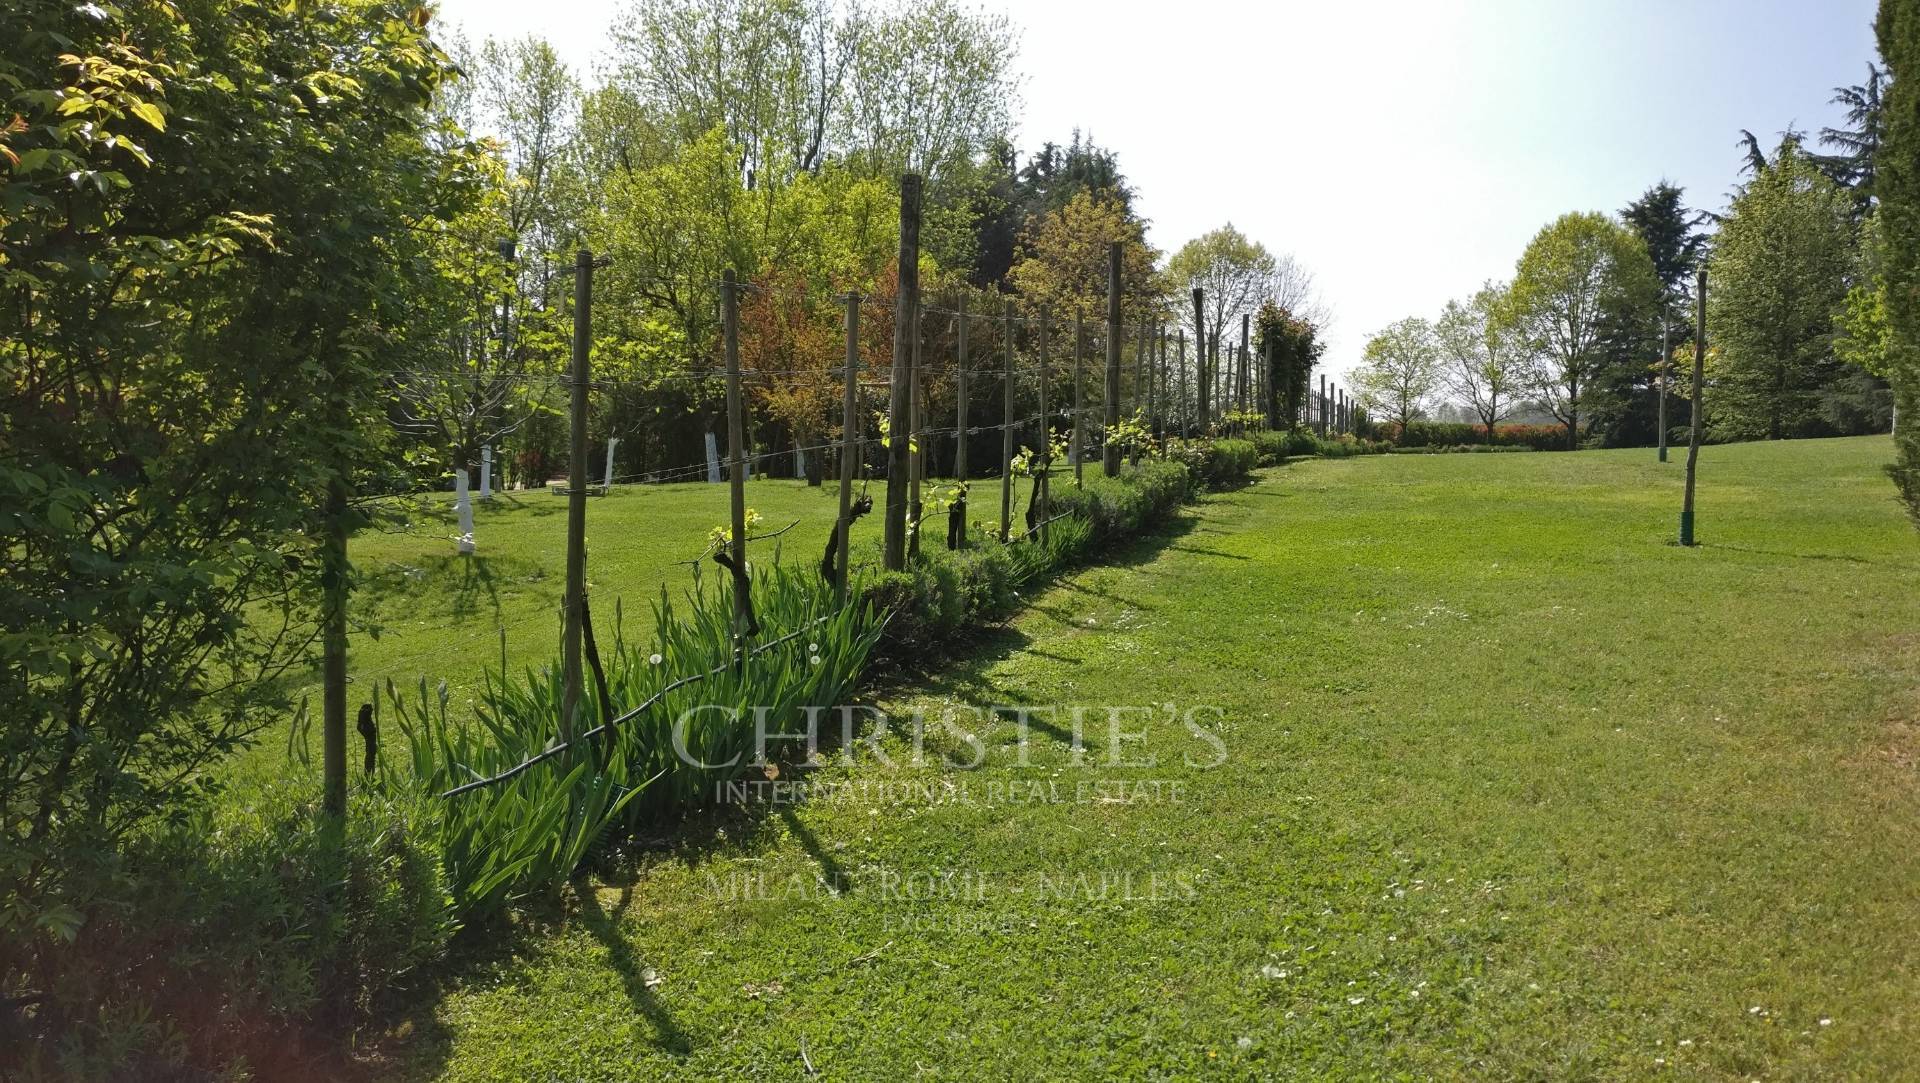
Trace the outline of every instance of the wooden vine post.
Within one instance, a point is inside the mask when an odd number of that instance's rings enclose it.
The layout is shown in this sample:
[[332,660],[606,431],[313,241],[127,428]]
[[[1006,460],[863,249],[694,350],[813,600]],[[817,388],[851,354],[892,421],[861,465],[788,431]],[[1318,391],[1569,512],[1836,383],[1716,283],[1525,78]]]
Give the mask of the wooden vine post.
[[888,434],[888,470],[884,527],[884,564],[891,572],[906,568],[907,542],[908,476],[911,469],[908,442],[911,408],[911,332],[918,291],[918,257],[921,208],[921,177],[908,172],[901,177],[897,286],[892,349]]
[[749,616],[746,515],[744,493],[746,461],[743,439],[745,423],[741,391],[738,334],[738,286],[735,271],[729,267],[724,273],[722,282],[723,336],[727,396],[731,543],[727,554],[734,564],[733,585],[733,653],[735,666],[743,664]]
[[1070,461],[1074,469],[1074,483],[1076,488],[1083,487],[1084,450],[1082,432],[1082,397],[1084,360],[1086,349],[1084,317],[1082,312],[1076,310],[1074,322],[1074,342],[1072,408],[1070,435]]
[[1114,436],[1120,422],[1122,325],[1122,269],[1123,247],[1120,242],[1110,242],[1108,254],[1107,340],[1104,392],[1104,424],[1106,436],[1103,442],[1103,474],[1108,477],[1118,476],[1122,451]]
[[591,284],[593,261],[590,251],[582,248],[576,253],[574,312],[570,388],[569,502],[567,515],[563,653],[563,693],[560,724],[561,739],[571,740],[576,728],[583,687],[582,658],[582,609],[585,593],[585,562],[584,541],[588,482],[587,463],[588,449],[587,415],[588,411]]
[[1005,330],[1005,361],[1003,385],[1001,489],[1000,539],[1004,544],[1010,536],[1013,480],[1011,470],[1014,442],[1015,364],[1016,353],[1015,338],[1015,309],[1012,300],[1004,302],[1003,315]]
[[967,294],[963,290],[959,295],[956,310],[956,428],[954,474],[957,482],[964,485],[969,475],[968,445],[969,431],[969,352]]
[[1662,292],[1661,357],[1657,370],[1658,396],[1657,421],[1657,462],[1668,462],[1668,389],[1671,379],[1670,341],[1666,297]]
[[1159,415],[1158,388],[1165,361],[1166,344],[1164,327],[1155,323],[1152,333],[1153,341],[1148,344],[1146,417],[1148,429],[1156,440],[1161,436],[1161,425]]
[[1236,376],[1236,394],[1237,412],[1244,415],[1248,406],[1249,379],[1248,372],[1250,356],[1249,348],[1250,338],[1250,314],[1243,313]]
[[1208,428],[1209,419],[1208,375],[1206,361],[1206,338],[1204,318],[1204,290],[1196,287],[1191,292],[1195,333],[1196,370],[1195,379],[1197,398],[1198,427],[1203,432]]
[[1039,410],[1039,437],[1036,460],[1041,465],[1035,478],[1034,519],[1029,528],[1039,530],[1039,536],[1044,540],[1047,532],[1044,526],[1048,513],[1051,466],[1051,423],[1049,385],[1050,378],[1048,348],[1050,314],[1044,307],[1039,314],[1038,340]]
[[919,554],[923,509],[921,483],[924,470],[924,450],[922,438],[923,419],[921,378],[922,356],[922,311],[916,297],[910,322],[912,337],[910,353],[908,426],[906,434],[909,468],[908,556],[916,560]]
[[1180,328],[1179,333],[1179,354],[1175,360],[1175,368],[1179,373],[1179,382],[1181,389],[1173,401],[1173,406],[1181,422],[1181,440],[1186,440],[1190,433],[1187,429],[1187,328]]
[[843,375],[843,430],[841,444],[839,508],[835,585],[838,602],[843,607],[848,603],[851,517],[851,494],[859,447],[857,436],[857,382],[859,363],[859,334],[858,327],[860,294],[850,291],[845,297],[845,365]]

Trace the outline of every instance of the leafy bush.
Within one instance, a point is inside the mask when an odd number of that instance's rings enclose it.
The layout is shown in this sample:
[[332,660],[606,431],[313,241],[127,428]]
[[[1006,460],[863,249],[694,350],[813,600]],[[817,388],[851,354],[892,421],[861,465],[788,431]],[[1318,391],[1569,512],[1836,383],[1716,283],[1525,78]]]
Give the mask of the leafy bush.
[[875,611],[887,614],[882,652],[900,660],[978,626],[997,624],[1011,617],[1021,604],[1019,591],[1085,559],[1092,553],[1170,519],[1191,493],[1191,476],[1182,462],[1151,461],[1123,471],[1116,479],[1089,474],[1083,488],[1063,487],[1051,497],[1055,516],[1044,533],[1002,544],[989,534],[971,548],[955,551],[926,547],[907,570],[877,574],[862,586],[862,595]]
[[[1388,427],[1395,444],[1402,448],[1415,448],[1465,446],[1487,446],[1487,434],[1484,425],[1468,423],[1416,421],[1407,425],[1404,431],[1397,431],[1397,426]],[[1495,427],[1493,446],[1527,447],[1536,450],[1566,450],[1566,430],[1560,425],[1502,424]]]
[[1388,448],[1392,453],[1413,455],[1424,454],[1489,453],[1517,453],[1532,452],[1533,448],[1522,445],[1496,445],[1475,444],[1471,445],[1458,445]]
[[29,964],[42,998],[22,1021],[26,1034],[8,1034],[0,1023],[0,1077],[53,1074],[80,1079],[202,1077],[243,1061],[266,1079],[311,1073],[310,1060],[338,1042],[309,1047],[301,1039],[308,1027],[334,1032],[395,1003],[442,952],[455,924],[434,851],[433,809],[412,797],[355,796],[343,831],[324,823],[302,796],[307,788],[285,785],[232,794],[217,817],[203,810],[130,841],[112,895],[100,894],[73,941]]
[[1349,434],[1321,437],[1306,429],[1286,431],[1263,431],[1254,433],[1251,438],[1257,450],[1259,465],[1278,465],[1293,457],[1312,456],[1339,458],[1353,455],[1382,453],[1391,447],[1385,442],[1365,439]]
[[1169,520],[1190,497],[1191,475],[1184,463],[1157,460],[1144,462],[1114,478],[1089,476],[1083,488],[1065,490],[1054,497],[1054,507],[1061,512],[1071,511],[1085,518],[1091,528],[1091,544],[1106,545]]
[[1210,489],[1228,488],[1245,483],[1258,463],[1258,452],[1252,441],[1239,439],[1198,439],[1170,442],[1167,451],[1169,458],[1186,466],[1195,484]]

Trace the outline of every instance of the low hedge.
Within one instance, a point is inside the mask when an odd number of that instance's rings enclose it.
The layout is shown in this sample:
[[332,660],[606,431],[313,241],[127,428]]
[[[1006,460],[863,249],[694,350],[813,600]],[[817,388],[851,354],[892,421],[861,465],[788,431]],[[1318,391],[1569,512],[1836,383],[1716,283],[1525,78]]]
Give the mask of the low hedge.
[[[1384,426],[1396,445],[1402,448],[1414,448],[1489,445],[1485,426],[1473,423],[1418,421],[1408,424],[1402,432],[1398,426]],[[1536,450],[1567,450],[1567,438],[1564,426],[1553,424],[1501,424],[1495,426],[1492,446],[1524,447]]]
[[1252,434],[1250,439],[1256,446],[1259,465],[1278,465],[1293,457],[1310,456],[1330,458],[1339,458],[1384,452],[1391,447],[1385,442],[1366,439],[1349,434],[1321,437],[1310,431],[1303,429],[1288,431],[1262,431]]
[[264,1079],[320,1076],[353,1025],[404,1005],[457,927],[436,852],[433,808],[412,798],[355,791],[343,829],[327,824],[301,783],[247,783],[230,791],[220,810],[198,807],[181,819],[131,840],[118,855],[114,875],[89,889],[78,935],[13,961],[32,974],[41,995],[30,1018],[0,1018],[0,1078],[143,1079],[227,1079],[242,1064]]
[[[974,628],[1000,624],[1011,618],[1021,605],[1021,592],[1099,552],[1169,521],[1195,491],[1194,475],[1184,461],[1157,460],[1124,470],[1117,478],[1090,475],[1081,489],[1060,483],[1051,496],[1054,517],[1043,534],[1003,544],[991,534],[974,534],[969,548],[956,551],[923,544],[919,556],[907,570],[879,574],[866,581],[861,595],[888,616],[878,652],[884,657],[902,661]],[[1230,448],[1219,457],[1228,473],[1245,455]]]
[[1187,467],[1196,486],[1213,489],[1229,488],[1245,483],[1259,464],[1259,454],[1253,442],[1245,439],[1196,439],[1171,442],[1167,448],[1168,459],[1182,463]]
[[1391,452],[1397,454],[1443,454],[1466,453],[1518,453],[1533,452],[1535,448],[1525,445],[1498,445],[1472,444],[1470,445],[1436,445],[1396,448],[1390,448]]

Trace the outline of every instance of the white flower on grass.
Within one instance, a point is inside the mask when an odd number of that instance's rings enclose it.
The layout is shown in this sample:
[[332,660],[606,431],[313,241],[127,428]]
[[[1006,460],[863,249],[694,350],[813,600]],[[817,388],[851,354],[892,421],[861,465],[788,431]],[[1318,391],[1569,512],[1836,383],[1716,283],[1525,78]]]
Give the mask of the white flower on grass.
[[1363,996],[1354,996],[1347,998],[1347,1001],[1350,1006],[1356,1006],[1364,1002],[1366,998]]
[[1833,1020],[1829,1017],[1823,1017],[1819,1019],[1819,1026],[1824,1027],[1832,1026]]
[[1694,1043],[1693,1039],[1687,1038],[1689,1039],[1681,1039],[1677,1044],[1681,1047],[1691,1047]]
[[821,656],[817,654],[810,655],[810,664],[817,665],[821,664],[822,660]]
[[1238,1048],[1243,1050],[1250,1049],[1253,1044],[1252,1038],[1246,1036],[1242,1036],[1237,1039],[1236,1044]]
[[663,657],[661,654],[656,652],[649,656],[649,663],[653,665],[658,665],[662,663]]
[[820,650],[818,643],[810,643],[808,648],[810,652],[816,653]]

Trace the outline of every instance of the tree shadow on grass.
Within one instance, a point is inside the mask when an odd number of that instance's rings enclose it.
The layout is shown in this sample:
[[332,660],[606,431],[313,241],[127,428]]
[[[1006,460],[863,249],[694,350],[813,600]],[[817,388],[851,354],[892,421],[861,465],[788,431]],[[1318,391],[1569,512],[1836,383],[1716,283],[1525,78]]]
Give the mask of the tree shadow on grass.
[[1698,542],[1698,548],[1714,549],[1751,554],[1819,561],[1848,563],[1872,566],[1877,565],[1904,567],[1906,562],[1877,560],[1852,555],[1814,552],[1795,552],[1709,542]]
[[691,1052],[692,1044],[653,991],[648,979],[650,968],[643,965],[628,938],[621,932],[616,920],[632,900],[633,882],[629,881],[620,887],[619,899],[611,914],[602,906],[598,890],[590,883],[576,884],[575,896],[580,902],[579,915],[582,923],[602,946],[610,963],[621,978],[627,997],[638,1014],[645,1017],[654,1029],[658,1047],[677,1056]]
[[852,879],[843,866],[822,847],[818,839],[796,814],[791,804],[780,807],[780,818],[788,830],[809,856],[819,867],[822,880],[835,895],[846,894],[853,886]]

